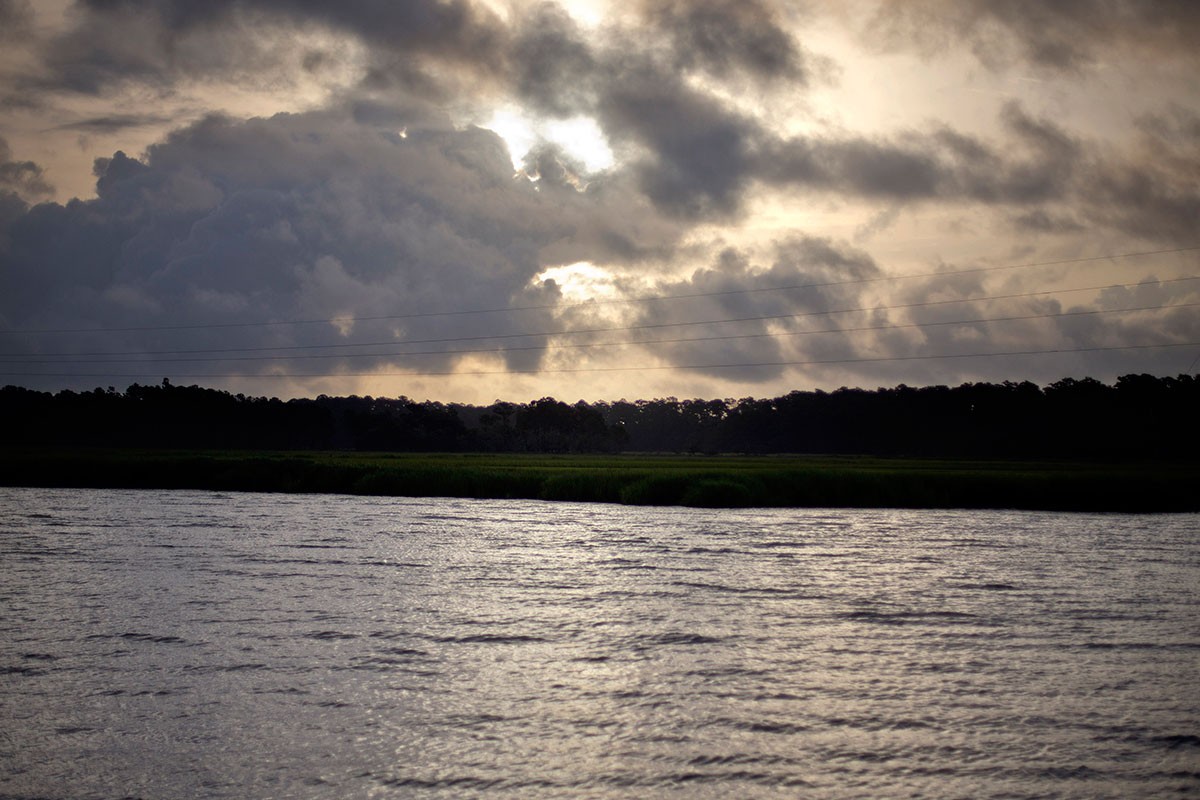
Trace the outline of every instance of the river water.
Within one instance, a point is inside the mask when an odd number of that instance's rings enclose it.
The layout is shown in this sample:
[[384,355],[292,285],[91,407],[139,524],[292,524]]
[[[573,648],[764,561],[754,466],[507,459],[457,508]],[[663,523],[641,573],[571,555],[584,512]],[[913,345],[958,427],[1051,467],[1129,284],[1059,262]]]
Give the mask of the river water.
[[0,798],[300,798],[309,797],[716,798],[794,797],[1129,798],[1200,796],[1200,515],[1091,515],[990,511],[704,510],[532,502],[179,492],[0,489]]

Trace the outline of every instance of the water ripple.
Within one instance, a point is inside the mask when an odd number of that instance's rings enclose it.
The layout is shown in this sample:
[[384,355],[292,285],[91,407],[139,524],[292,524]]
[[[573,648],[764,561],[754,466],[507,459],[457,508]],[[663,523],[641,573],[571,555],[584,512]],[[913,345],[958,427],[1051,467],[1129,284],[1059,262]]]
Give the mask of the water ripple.
[[561,798],[1019,797],[1106,798],[1200,795],[1200,699],[1194,687],[1200,648],[1200,517],[966,512],[634,508],[513,501],[3,489],[0,493],[0,797],[323,797],[341,796]]

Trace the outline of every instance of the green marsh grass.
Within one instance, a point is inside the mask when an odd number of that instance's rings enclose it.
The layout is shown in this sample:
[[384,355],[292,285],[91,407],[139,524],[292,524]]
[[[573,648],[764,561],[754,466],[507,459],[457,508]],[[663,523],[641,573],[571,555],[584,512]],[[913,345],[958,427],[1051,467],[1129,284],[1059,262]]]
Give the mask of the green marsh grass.
[[338,452],[267,452],[76,450],[0,450],[0,485],[149,488],[527,499],[705,507],[821,507],[1010,508],[1094,511],[1200,511],[1200,465],[971,461],[840,456],[687,456],[663,455],[409,454]]

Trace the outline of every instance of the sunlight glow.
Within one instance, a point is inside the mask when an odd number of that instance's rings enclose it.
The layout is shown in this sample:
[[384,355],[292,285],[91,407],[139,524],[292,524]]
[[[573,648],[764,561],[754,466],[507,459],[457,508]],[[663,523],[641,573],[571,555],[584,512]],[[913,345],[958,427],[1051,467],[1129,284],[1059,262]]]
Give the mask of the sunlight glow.
[[545,126],[544,134],[547,139],[561,146],[568,155],[579,160],[589,172],[597,172],[610,168],[614,163],[614,156],[600,127],[594,119],[586,117],[578,117],[570,119],[549,121]]
[[558,145],[570,157],[581,163],[587,172],[596,172],[610,168],[614,163],[614,156],[597,122],[589,117],[578,117],[562,120],[539,120],[527,115],[517,107],[510,106],[496,110],[488,121],[481,123],[481,127],[491,130],[503,139],[507,147],[515,169],[520,169],[525,158],[540,140]]
[[492,131],[501,137],[508,149],[514,168],[519,170],[525,156],[537,142],[537,135],[530,120],[513,107],[497,109],[489,121],[481,123],[481,127]]
[[602,24],[606,17],[611,13],[610,4],[604,0],[560,0],[559,4],[563,7],[576,23],[585,28],[595,28]]
[[548,268],[534,277],[533,283],[537,285],[551,280],[560,288],[563,300],[570,302],[580,302],[592,299],[611,298],[617,295],[612,273],[590,262],[577,262],[572,264]]

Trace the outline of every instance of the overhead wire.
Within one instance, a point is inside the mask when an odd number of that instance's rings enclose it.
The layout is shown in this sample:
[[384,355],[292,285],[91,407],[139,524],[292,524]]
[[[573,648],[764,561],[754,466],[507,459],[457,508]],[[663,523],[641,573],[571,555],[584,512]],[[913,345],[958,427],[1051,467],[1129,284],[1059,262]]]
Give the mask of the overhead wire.
[[[299,350],[321,350],[363,347],[394,347],[406,345],[445,344],[466,342],[642,331],[684,327],[792,319],[853,313],[901,310],[958,304],[1029,298],[1089,291],[1101,291],[1200,280],[1200,274],[1157,281],[1153,284],[1134,283],[1052,289],[1040,291],[948,299],[889,305],[864,306],[855,308],[685,321],[652,323],[628,326],[613,326],[514,333],[347,343],[267,346],[240,348],[208,348],[171,350],[103,351],[29,354],[49,358],[61,358],[108,356],[151,356],[180,355],[185,356],[216,353],[287,352]],[[0,359],[20,359],[19,363],[30,363],[23,353],[0,353]]]
[[[417,371],[395,372],[283,373],[246,374],[226,373],[173,374],[174,378],[199,379],[276,379],[366,377],[414,377],[524,375],[626,372],[637,371],[743,369],[775,367],[921,361],[928,360],[984,358],[1156,349],[1200,346],[1200,341],[1186,342],[1008,351],[996,352],[867,357],[704,364],[640,365],[629,366],[534,369]],[[162,374],[158,371],[125,374],[105,373],[34,373],[0,372],[0,376],[88,378],[139,378]]]
[[[475,309],[467,309],[370,316],[337,316],[336,321],[343,323],[461,316],[535,310],[565,309],[577,307],[648,302],[834,287],[919,278],[942,277],[1113,260],[1158,255],[1175,254],[1200,250],[1200,245],[1175,248],[1108,254],[1096,256],[897,275],[886,275],[833,281],[665,295],[649,295],[625,298],[600,298],[572,303],[557,303]],[[42,334],[167,331],[330,324],[331,318],[146,326],[69,328],[41,328],[7,329],[6,333],[27,334]]]
[[64,364],[193,363],[365,358],[405,358],[414,356],[500,354],[519,352],[690,343],[768,338],[778,338],[825,334],[853,333],[1020,321],[1027,321],[1198,307],[1200,302],[1111,309],[1099,309],[999,317],[928,321],[924,322],[875,325],[845,328],[832,328],[663,339],[648,339],[574,343],[511,347],[364,353],[328,353],[293,355],[255,356],[160,357],[107,359],[36,359],[14,360],[0,359],[0,364]]
[[[656,330],[685,327],[768,321],[864,312],[874,312],[1161,285],[1200,279],[1194,275],[1136,283],[1064,288],[1012,294],[958,298],[882,306],[633,325],[373,342],[149,351],[104,351],[61,353],[0,353],[0,364],[29,365],[164,363],[274,361],[331,358],[403,358],[426,355],[508,354],[512,352],[691,343],[773,337],[837,334],[943,326],[983,324],[1196,307],[1199,302],[1112,309],[1096,309],[1010,316],[847,327],[672,338],[631,339],[603,342],[563,342],[511,347],[388,352],[278,354],[282,352],[442,344]],[[956,353],[686,365],[678,364],[562,368],[380,372],[272,373],[262,374],[211,373],[179,374],[170,369],[173,377],[211,379],[462,376],[554,374],[672,370],[710,370],[1003,357],[1134,350],[1199,346],[1200,342],[1171,342],[1151,344],[1102,346],[975,353]],[[683,294],[595,300],[578,303],[363,317],[338,317],[337,322],[419,318],[685,299],[840,286],[908,278],[949,276],[1200,250],[1199,246],[908,275],[893,275],[831,282]],[[329,319],[252,323],[224,323],[96,329],[43,329],[9,330],[2,333],[78,333],[186,330],[261,327],[271,325],[330,323]],[[141,378],[155,373],[89,373],[0,371],[1,376],[79,378]],[[275,355],[239,356],[235,353],[271,353]]]

